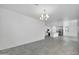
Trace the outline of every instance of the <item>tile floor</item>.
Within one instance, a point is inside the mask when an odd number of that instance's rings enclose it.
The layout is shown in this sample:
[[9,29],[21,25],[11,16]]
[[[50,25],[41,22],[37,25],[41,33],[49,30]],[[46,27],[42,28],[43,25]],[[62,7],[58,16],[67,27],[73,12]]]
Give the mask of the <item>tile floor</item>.
[[78,55],[79,53],[79,43],[78,38],[74,37],[59,37],[57,38],[47,37],[43,40],[42,40],[35,42],[27,44],[22,45],[17,47],[12,48],[3,50],[0,51],[0,55]]

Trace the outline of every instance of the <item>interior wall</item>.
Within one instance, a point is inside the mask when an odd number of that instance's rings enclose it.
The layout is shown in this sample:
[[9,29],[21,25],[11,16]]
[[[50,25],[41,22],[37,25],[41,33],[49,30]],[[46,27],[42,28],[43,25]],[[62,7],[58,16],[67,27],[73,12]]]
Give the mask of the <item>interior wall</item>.
[[77,24],[77,30],[78,32],[77,31],[78,37],[77,37],[79,41],[79,19],[76,21],[78,21]]
[[0,8],[0,50],[13,47],[20,45],[25,44],[36,41],[41,40],[44,38],[45,32],[44,33],[45,28],[43,24],[37,20],[27,16],[22,15],[13,11],[8,10],[6,9]]
[[[68,24],[66,23],[67,26],[64,27],[64,36],[65,36],[77,37],[77,20],[72,20],[68,21]],[[67,28],[66,29],[66,27],[67,27]]]

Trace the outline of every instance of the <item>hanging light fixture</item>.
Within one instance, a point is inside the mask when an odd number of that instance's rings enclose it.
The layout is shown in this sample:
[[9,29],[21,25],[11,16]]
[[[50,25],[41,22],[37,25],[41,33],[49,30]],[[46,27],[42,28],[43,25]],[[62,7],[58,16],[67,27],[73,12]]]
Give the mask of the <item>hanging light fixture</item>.
[[46,9],[43,9],[43,12],[40,17],[40,20],[45,21],[47,21],[49,17],[50,16],[46,13]]

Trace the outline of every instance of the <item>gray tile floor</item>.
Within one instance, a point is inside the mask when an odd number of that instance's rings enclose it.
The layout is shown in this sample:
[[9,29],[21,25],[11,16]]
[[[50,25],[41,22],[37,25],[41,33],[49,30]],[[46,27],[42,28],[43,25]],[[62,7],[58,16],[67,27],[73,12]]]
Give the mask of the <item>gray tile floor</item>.
[[[35,42],[27,44],[12,48],[3,50],[1,51],[0,52],[1,55],[78,55],[79,53],[79,41],[75,39],[77,39],[78,38],[70,37],[63,37],[55,38],[47,37],[43,40],[42,40]],[[72,39],[73,39],[73,40],[72,41]],[[75,40],[77,41],[74,41]]]

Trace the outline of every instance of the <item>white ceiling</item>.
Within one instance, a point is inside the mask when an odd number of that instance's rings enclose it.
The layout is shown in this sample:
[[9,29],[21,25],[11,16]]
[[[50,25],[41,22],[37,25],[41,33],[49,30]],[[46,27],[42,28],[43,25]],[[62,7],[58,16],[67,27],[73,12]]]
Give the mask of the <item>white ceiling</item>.
[[79,5],[75,4],[4,4],[0,5],[1,8],[5,8],[9,10],[11,10],[24,15],[27,16],[32,17],[38,20],[39,20],[39,18],[44,8],[45,10],[46,8],[46,10],[50,17],[48,21],[48,23],[57,22],[61,22],[64,18],[68,17],[69,18],[74,19],[79,17],[78,14],[79,16]]

